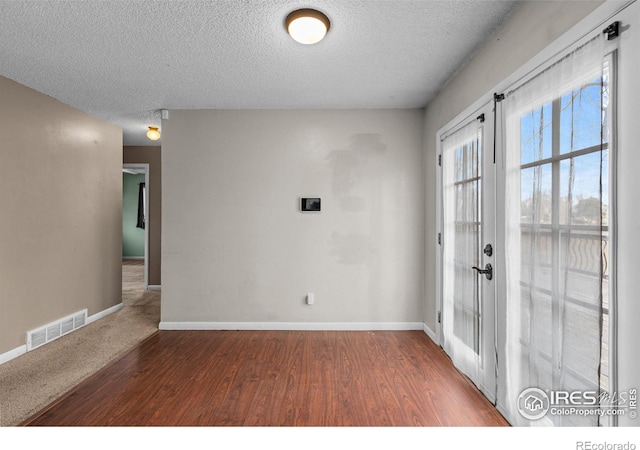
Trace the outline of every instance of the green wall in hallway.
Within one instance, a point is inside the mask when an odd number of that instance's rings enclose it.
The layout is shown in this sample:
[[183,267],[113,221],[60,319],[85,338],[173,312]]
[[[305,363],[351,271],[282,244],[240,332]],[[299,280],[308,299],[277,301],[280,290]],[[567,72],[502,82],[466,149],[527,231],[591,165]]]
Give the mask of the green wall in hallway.
[[123,246],[122,251],[123,257],[145,257],[145,230],[136,227],[137,221],[138,201],[139,183],[145,182],[145,174],[136,175],[123,173]]

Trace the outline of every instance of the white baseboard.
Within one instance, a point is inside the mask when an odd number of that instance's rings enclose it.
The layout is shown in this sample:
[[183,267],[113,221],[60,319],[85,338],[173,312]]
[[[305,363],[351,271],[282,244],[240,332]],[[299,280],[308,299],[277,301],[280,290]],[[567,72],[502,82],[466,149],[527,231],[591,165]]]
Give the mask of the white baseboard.
[[424,331],[431,340],[435,343],[439,345],[439,340],[436,333],[435,333],[428,327],[426,323],[423,324],[423,329]]
[[0,365],[26,353],[27,349],[27,348],[26,344],[9,351],[2,354],[0,354]]
[[423,330],[423,323],[419,322],[174,322],[162,321],[159,325],[159,330],[274,330],[329,331],[385,331],[408,330]]
[[102,318],[119,310],[123,308],[124,307],[123,302],[119,304],[115,305],[107,309],[90,316],[87,319],[87,324],[91,323]]
[[504,409],[501,404],[496,404],[495,406],[498,411],[510,424],[510,425],[515,426],[515,424],[511,423],[511,421],[507,419],[508,415],[507,411],[505,410]]
[[158,291],[162,290],[161,289],[161,285],[148,285],[147,290]]
[[143,260],[146,258],[143,256],[123,256],[122,259],[125,260]]

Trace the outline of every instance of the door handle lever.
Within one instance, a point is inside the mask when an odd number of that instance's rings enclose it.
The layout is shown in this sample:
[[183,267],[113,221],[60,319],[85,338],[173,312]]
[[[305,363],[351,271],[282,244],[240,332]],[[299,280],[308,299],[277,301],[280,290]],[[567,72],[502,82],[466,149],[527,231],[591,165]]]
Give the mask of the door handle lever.
[[473,266],[472,268],[478,272],[480,274],[484,274],[487,280],[492,280],[493,271],[490,263],[485,264],[485,269],[481,269],[477,267]]

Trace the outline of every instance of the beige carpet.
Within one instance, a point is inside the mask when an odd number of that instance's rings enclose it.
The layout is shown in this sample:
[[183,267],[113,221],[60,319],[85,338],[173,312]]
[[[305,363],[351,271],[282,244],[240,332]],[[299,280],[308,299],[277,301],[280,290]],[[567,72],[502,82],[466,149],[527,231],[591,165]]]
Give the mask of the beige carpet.
[[160,291],[145,291],[143,283],[144,271],[142,261],[124,261],[123,266],[123,308],[118,311],[60,338],[10,361],[0,366],[0,426],[16,426],[23,422],[113,360],[123,355],[136,344],[157,331],[160,318]]

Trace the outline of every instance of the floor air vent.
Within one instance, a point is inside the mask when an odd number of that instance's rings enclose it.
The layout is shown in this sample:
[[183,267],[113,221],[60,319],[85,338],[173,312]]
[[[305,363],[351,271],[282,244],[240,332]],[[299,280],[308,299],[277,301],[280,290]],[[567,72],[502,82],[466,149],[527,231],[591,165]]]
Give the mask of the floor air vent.
[[27,352],[54,340],[80,327],[85,325],[87,318],[87,310],[85,309],[38,328],[30,331],[27,334]]

